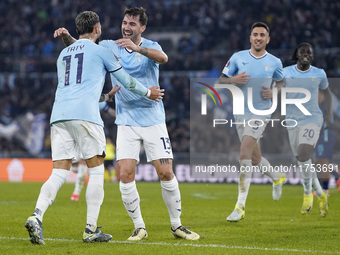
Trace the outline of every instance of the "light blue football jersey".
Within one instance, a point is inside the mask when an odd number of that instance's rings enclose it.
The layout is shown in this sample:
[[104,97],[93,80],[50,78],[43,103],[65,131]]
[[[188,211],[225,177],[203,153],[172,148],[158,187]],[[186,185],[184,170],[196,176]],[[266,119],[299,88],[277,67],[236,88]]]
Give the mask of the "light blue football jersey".
[[[286,111],[286,118],[288,126],[294,126],[295,122],[287,120],[291,119],[297,121],[297,125],[299,126],[307,124],[312,123],[316,124],[321,127],[323,123],[323,114],[319,106],[318,99],[319,89],[326,89],[328,86],[328,82],[326,74],[324,70],[313,66],[307,71],[302,71],[298,70],[296,65],[292,65],[284,68],[285,87],[302,88],[307,89],[311,94],[311,99],[302,105],[312,114],[310,115],[304,115],[302,111],[298,109],[297,105],[291,104],[287,104]],[[292,99],[304,98],[306,94],[300,93],[294,93],[290,92],[292,93],[287,93],[287,98]],[[287,127],[288,129],[293,127]]]
[[283,79],[283,70],[281,60],[267,52],[263,56],[258,58],[251,54],[250,50],[246,50],[234,53],[227,63],[222,72],[225,76],[231,77],[243,72],[247,75],[250,75],[250,78],[246,84],[237,86],[242,90],[244,97],[244,115],[234,115],[235,120],[248,120],[253,117],[270,118],[271,115],[259,115],[257,116],[250,111],[248,105],[248,88],[252,87],[252,95],[253,105],[256,110],[265,110],[270,109],[272,104],[271,99],[264,99],[262,96],[262,87],[265,86],[270,88],[273,81],[279,81]]
[[[159,102],[152,101],[145,97],[133,93],[121,86],[121,89],[115,94],[116,112],[116,119],[115,123],[118,125],[135,126],[144,126],[142,127],[165,123],[165,113],[162,100]],[[116,55],[121,65],[127,72],[129,74],[136,79],[143,85],[148,88],[155,86],[159,86],[159,64],[137,52],[133,52],[123,48],[118,47],[114,40],[105,40],[100,42],[100,45],[106,47]],[[143,38],[139,46],[158,50],[162,50],[161,46],[156,42]],[[121,85],[111,74],[112,85],[116,84]]]
[[63,50],[60,54],[57,61],[58,85],[56,93],[50,121],[51,124],[58,121],[71,120],[82,120],[91,122],[103,126],[103,122],[100,115],[99,106],[99,100],[104,84],[106,72],[113,72],[121,69],[120,64],[111,52],[105,48],[98,45],[87,39],[80,39]]

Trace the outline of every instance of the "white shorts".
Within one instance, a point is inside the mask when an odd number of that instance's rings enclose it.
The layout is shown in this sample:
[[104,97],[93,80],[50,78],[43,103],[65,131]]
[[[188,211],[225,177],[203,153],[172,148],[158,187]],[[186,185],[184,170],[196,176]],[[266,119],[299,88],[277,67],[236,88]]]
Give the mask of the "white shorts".
[[71,120],[69,121],[65,121],[53,123],[51,126],[51,139],[52,161],[68,159],[74,159],[81,153],[84,159],[88,159],[93,157],[97,155],[101,155],[105,156],[106,147],[106,143],[104,131],[102,126],[90,122],[78,120]]
[[72,160],[72,164],[76,164],[80,162],[79,161],[84,159],[84,157],[83,157],[81,152],[79,151],[79,147],[78,150],[77,154]]
[[288,133],[290,145],[294,155],[298,157],[298,146],[301,144],[307,144],[312,145],[314,148],[319,138],[320,131],[320,127],[318,125],[314,124],[307,124],[305,125],[299,126],[293,129],[288,129]]
[[167,129],[165,124],[156,125],[145,127],[123,126],[118,126],[117,135],[117,140],[116,144],[117,146],[116,153],[117,161],[123,159],[135,159],[139,163],[139,157],[142,141],[145,149],[148,162],[164,158],[173,158],[170,140],[168,134]]
[[[245,125],[241,124],[236,125],[236,129],[240,140],[242,143],[243,136],[247,135],[248,136],[252,137],[258,141],[259,141],[262,136],[268,122],[267,122],[263,119],[257,118],[253,118],[255,119],[252,119],[245,121]],[[242,122],[240,121],[235,121],[238,122]]]

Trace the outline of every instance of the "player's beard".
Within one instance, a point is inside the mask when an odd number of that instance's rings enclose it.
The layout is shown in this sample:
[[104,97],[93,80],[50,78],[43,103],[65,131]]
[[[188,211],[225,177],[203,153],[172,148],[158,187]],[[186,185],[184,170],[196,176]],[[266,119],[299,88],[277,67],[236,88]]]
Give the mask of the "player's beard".
[[102,38],[98,37],[95,42],[96,44],[100,44],[98,43],[102,40],[100,39]]

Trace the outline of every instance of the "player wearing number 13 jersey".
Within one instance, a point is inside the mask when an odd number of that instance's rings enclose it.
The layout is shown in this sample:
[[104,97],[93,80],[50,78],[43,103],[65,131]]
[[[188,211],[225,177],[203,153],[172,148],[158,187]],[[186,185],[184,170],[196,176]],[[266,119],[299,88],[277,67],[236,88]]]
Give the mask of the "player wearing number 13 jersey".
[[[302,182],[304,190],[304,198],[301,213],[306,214],[311,211],[313,204],[312,188],[318,196],[321,217],[325,217],[328,211],[327,196],[322,190],[314,167],[311,159],[314,149],[319,137],[320,130],[324,121],[327,129],[331,124],[331,96],[326,75],[323,69],[317,68],[311,65],[314,55],[312,46],[307,43],[301,43],[295,50],[292,56],[292,60],[296,61],[296,65],[289,66],[284,69],[285,87],[302,88],[306,90],[303,92],[287,93],[287,99],[300,99],[305,97],[306,91],[310,93],[310,98],[302,105],[310,113],[304,113],[293,104],[288,104],[286,117],[288,128],[289,141],[293,152],[297,159],[299,167],[301,171]],[[319,91],[323,94],[327,113],[323,121],[323,114],[319,107],[318,99],[319,95]]]
[[[172,234],[177,237],[189,240],[198,240],[201,236],[182,226],[180,217],[181,213],[181,197],[178,182],[173,172],[172,160],[173,156],[165,121],[164,107],[162,103],[151,102],[122,88],[116,96],[116,122],[118,126],[116,148],[116,156],[120,170],[120,189],[122,196],[122,200],[128,214],[131,218],[135,228],[128,241],[137,241],[148,237],[140,206],[140,199],[135,180],[136,165],[138,161],[142,143],[145,150],[148,162],[153,162],[161,183],[163,199],[169,212]],[[159,71],[159,65],[167,62],[168,58],[161,48],[159,44],[141,37],[146,27],[148,18],[144,7],[134,7],[124,11],[121,29],[123,38],[116,40],[101,40],[100,45],[105,47],[115,54],[121,65],[133,77],[139,80],[147,87],[158,85]],[[76,40],[65,29],[61,28],[57,31],[62,31],[66,37],[62,39],[67,46]],[[115,77],[111,77],[112,83],[115,84]]]
[[[57,60],[58,78],[58,84],[50,122],[51,126],[51,142],[53,169],[51,176],[42,186],[34,212],[25,222],[32,244],[44,244],[42,229],[43,216],[47,209],[53,202],[59,189],[67,179],[71,165],[72,160],[80,150],[88,166],[89,180],[86,193],[87,211],[87,222],[83,237],[83,242],[108,242],[113,236],[101,232],[97,227],[97,221],[104,194],[103,186],[104,178],[105,136],[99,112],[99,101],[103,86],[106,72],[113,72],[122,85],[141,95],[145,95],[148,90],[124,71],[111,52],[95,43],[101,35],[101,27],[98,15],[91,11],[86,11],[79,14],[75,21],[79,39],[76,43],[64,49]],[[113,94],[119,90],[114,87],[112,91]]]

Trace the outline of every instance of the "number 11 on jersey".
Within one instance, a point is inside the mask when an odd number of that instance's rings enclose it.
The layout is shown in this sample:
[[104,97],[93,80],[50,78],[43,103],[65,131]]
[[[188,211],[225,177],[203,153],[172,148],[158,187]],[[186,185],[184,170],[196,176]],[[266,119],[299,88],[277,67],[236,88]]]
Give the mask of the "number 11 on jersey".
[[[74,58],[78,59],[77,63],[76,78],[76,84],[80,84],[82,80],[83,63],[83,59],[84,53],[79,53],[75,55]],[[72,55],[68,55],[63,57],[63,61],[67,62],[66,63],[65,70],[65,81],[64,85],[66,86],[70,85],[69,79],[70,80],[71,61]]]

